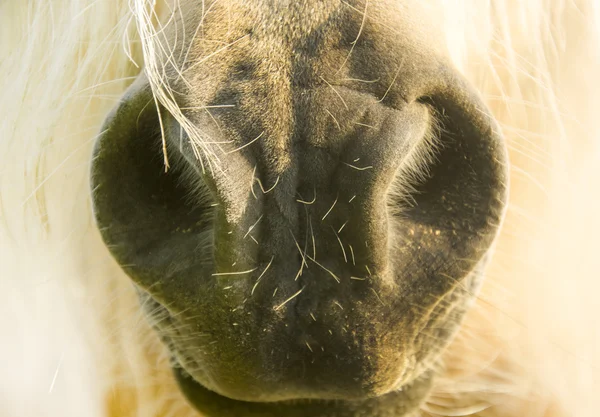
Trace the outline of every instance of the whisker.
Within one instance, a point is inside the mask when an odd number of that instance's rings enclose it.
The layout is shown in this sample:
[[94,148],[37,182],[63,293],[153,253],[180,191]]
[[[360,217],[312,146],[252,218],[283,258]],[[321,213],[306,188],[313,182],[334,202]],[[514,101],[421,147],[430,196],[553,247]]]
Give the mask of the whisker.
[[253,272],[258,268],[254,268],[249,270],[236,272],[229,272],[217,273],[213,273],[212,276],[222,276],[241,275],[248,274]]
[[327,272],[337,281],[335,282],[341,283],[341,280],[330,270],[321,264],[313,258],[308,255],[306,255],[310,260]]
[[333,118],[333,119],[339,131],[340,129],[341,131],[341,127],[338,121],[334,115],[327,109],[324,110]]
[[352,262],[354,266],[356,266],[355,259],[355,257],[352,245],[348,244],[350,245],[348,245],[351,253]]
[[326,80],[321,76],[319,77],[331,88],[341,101],[346,109],[349,110],[349,108],[347,104],[343,98],[335,88]]
[[262,219],[264,215],[261,215],[255,223],[251,225],[246,233],[243,238],[244,239],[248,236],[255,227]]
[[239,151],[250,145],[262,137],[265,132],[264,130],[263,132],[262,132],[255,138],[249,142],[235,149],[228,152],[226,153],[229,154],[234,153]]
[[331,212],[335,206],[338,200],[338,196],[336,196],[336,198],[333,203],[332,205],[322,218],[322,221],[326,220],[325,219]]
[[271,258],[271,259],[268,264],[258,278],[251,291],[251,295],[253,295],[254,292],[258,285],[261,281],[262,278],[270,267],[273,261],[275,256],[273,255]]
[[404,57],[402,61],[403,62],[401,62],[391,83],[386,91],[380,100],[378,100],[378,103],[383,102],[383,101],[387,96],[389,92],[395,83],[401,69],[402,69],[404,62]]
[[343,254],[344,259],[347,264],[348,261],[345,249],[340,238],[333,227],[332,228],[333,232],[335,235],[337,239]]
[[314,203],[316,200],[316,188],[314,188],[314,195],[312,200],[310,201],[306,201],[301,199],[297,199],[296,201],[303,204],[310,205],[314,204]]
[[276,307],[272,308],[275,310],[273,311],[278,311],[282,308],[288,303],[302,293],[305,287],[304,287],[298,291],[287,299],[282,303]]
[[[360,167],[344,162],[343,163],[347,166],[359,171],[363,171],[368,170],[373,168],[374,167],[370,165],[365,167]],[[350,201],[352,201],[351,199]]]

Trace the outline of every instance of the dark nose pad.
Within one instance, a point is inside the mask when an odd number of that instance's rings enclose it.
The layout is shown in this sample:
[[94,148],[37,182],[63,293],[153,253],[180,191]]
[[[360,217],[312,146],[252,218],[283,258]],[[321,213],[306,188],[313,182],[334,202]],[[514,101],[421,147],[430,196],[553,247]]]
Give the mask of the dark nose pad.
[[[444,321],[445,294],[453,294],[452,301],[470,296],[469,289],[457,295],[451,292],[476,269],[493,240],[502,217],[506,196],[506,153],[498,129],[477,95],[452,70],[442,70],[433,83],[424,86],[397,108],[381,102],[382,128],[370,134],[356,129],[331,165],[323,158],[322,169],[300,173],[308,191],[317,190],[317,201],[305,210],[315,222],[308,237],[317,245],[310,272],[297,281],[274,265],[262,279],[274,288],[284,278],[303,292],[280,309],[276,307],[296,292],[291,291],[278,303],[274,291],[252,294],[253,284],[269,262],[255,256],[262,247],[243,237],[261,215],[261,204],[272,197],[253,197],[248,181],[253,164],[232,155],[224,176],[212,175],[204,181],[215,201],[189,199],[176,170],[164,174],[157,112],[146,104],[153,99],[147,85],[135,85],[109,118],[96,146],[92,167],[92,182],[95,214],[102,236],[117,261],[138,285],[175,315],[176,320],[212,337],[209,345],[194,339],[178,339],[176,348],[204,367],[193,376],[202,383],[225,387],[220,393],[250,401],[255,394],[266,400],[285,398],[357,399],[392,391],[397,381],[407,383],[419,377],[424,369],[407,365],[414,361],[430,364],[456,327],[461,315]],[[388,208],[395,203],[389,191],[397,179],[407,175],[403,163],[422,136],[415,133],[413,141],[405,139],[408,132],[433,118],[440,126],[435,156],[425,161],[424,176],[411,183],[409,200],[396,202],[402,206],[396,214]],[[269,239],[273,255],[280,254],[282,264],[296,243],[290,238],[278,247],[277,233],[288,232],[274,221],[263,242]],[[220,266],[232,267],[236,262],[243,274],[229,276],[234,285],[222,285]],[[427,339],[432,325],[449,329],[434,347]],[[300,157],[312,161],[331,150],[322,149],[311,154],[307,148]],[[293,199],[294,190],[281,183],[277,191]],[[345,260],[338,245],[341,241],[347,251]],[[360,155],[362,166],[353,162]],[[205,214],[217,211],[215,219]],[[269,380],[256,376],[268,374]]]

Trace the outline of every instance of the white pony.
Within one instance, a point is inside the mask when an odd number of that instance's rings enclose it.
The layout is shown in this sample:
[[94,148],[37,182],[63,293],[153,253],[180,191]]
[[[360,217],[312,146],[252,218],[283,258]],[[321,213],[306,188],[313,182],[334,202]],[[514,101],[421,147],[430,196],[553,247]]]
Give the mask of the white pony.
[[[8,0],[0,3],[0,323],[5,335],[0,346],[0,415],[17,417],[50,416],[126,417],[197,416],[179,391],[169,370],[169,356],[139,312],[139,305],[130,283],[104,247],[92,219],[88,179],[92,146],[105,116],[142,68],[151,66],[156,53],[152,39],[160,22],[178,12],[178,1],[127,0]],[[462,0],[423,0],[443,20],[447,46],[455,65],[480,92],[501,126],[508,143],[511,163],[510,204],[483,289],[446,355],[443,375],[420,410],[423,416],[497,416],[596,417],[600,409],[600,307],[598,302],[600,214],[600,129],[596,114],[600,106],[600,3],[594,0]]]

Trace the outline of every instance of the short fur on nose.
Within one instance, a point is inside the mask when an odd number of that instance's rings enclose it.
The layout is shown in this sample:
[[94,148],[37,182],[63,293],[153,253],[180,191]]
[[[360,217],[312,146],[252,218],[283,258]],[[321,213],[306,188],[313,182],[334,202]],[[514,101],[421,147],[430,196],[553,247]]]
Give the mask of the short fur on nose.
[[[107,247],[138,288],[141,297],[158,332],[173,354],[181,387],[195,405],[211,415],[240,417],[251,406],[260,416],[303,415],[303,408],[293,408],[286,400],[318,399],[334,409],[312,410],[310,416],[400,416],[417,407],[428,389],[432,366],[453,335],[480,281],[485,259],[503,215],[506,198],[506,153],[498,128],[478,96],[419,28],[403,20],[411,17],[397,2],[382,0],[369,3],[369,19],[344,2],[291,2],[279,21],[263,1],[235,2],[233,9],[215,1],[206,17],[192,13],[186,28],[202,25],[202,37],[190,36],[175,57],[192,50],[183,81],[171,60],[166,67],[181,115],[153,105],[152,86],[142,74],[107,119],[95,148],[91,174],[95,217]],[[211,158],[196,148],[191,129],[197,129],[213,153]],[[172,168],[165,174],[162,151],[166,148]],[[228,45],[227,54],[217,54],[221,45]],[[222,22],[239,22],[230,28]]]

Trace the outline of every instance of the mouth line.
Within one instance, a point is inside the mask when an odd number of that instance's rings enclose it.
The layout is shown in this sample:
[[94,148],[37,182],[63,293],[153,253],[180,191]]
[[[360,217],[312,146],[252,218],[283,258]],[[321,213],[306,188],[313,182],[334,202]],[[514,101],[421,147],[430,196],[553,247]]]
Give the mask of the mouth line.
[[418,408],[425,399],[432,385],[432,374],[428,372],[417,380],[397,391],[375,398],[353,401],[335,400],[302,399],[277,402],[249,402],[231,399],[209,390],[196,381],[181,369],[175,368],[173,370],[177,383],[190,404],[207,417],[363,417],[392,417],[403,416]]

